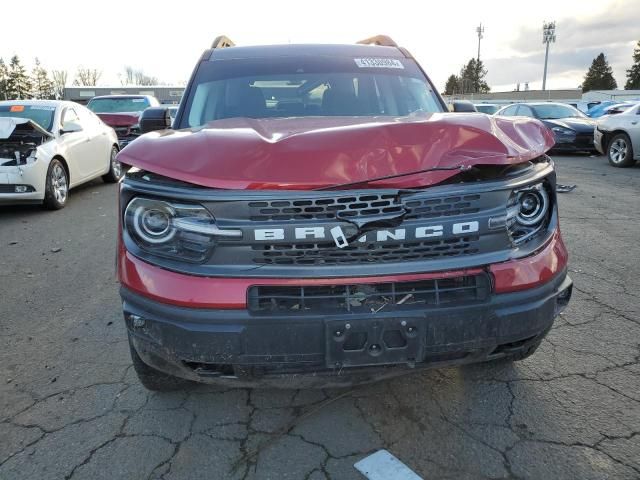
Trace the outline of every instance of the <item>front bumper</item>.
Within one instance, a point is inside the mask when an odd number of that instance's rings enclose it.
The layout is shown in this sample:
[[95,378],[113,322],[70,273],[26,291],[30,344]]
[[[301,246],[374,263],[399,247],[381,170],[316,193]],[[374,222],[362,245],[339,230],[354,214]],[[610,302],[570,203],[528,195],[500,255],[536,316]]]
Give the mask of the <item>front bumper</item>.
[[591,152],[596,150],[596,145],[594,145],[594,138],[593,134],[585,135],[581,134],[576,136],[567,136],[555,135],[556,142],[552,149],[555,152]]
[[604,155],[605,153],[604,136],[604,132],[603,132],[598,129],[596,129],[594,133],[594,145],[596,149],[599,153]]
[[[48,163],[41,160],[36,160],[35,162],[24,165],[16,166],[0,166],[0,205],[7,204],[32,203],[40,203],[44,198],[44,192]],[[31,191],[23,193],[16,193],[11,191],[15,185],[27,185]]]
[[[203,309],[164,304],[142,296],[124,287],[121,291],[125,321],[134,347],[144,362],[159,370],[179,377],[202,382],[227,383],[231,385],[310,387],[346,386],[411,372],[417,369],[487,361],[530,348],[540,340],[551,327],[555,317],[567,304],[571,296],[572,282],[564,269],[546,283],[523,291],[490,295],[486,301],[472,305],[425,308],[408,311],[359,314],[284,316],[256,316],[245,310]],[[397,327],[402,322],[420,332],[417,358],[391,365],[382,363],[372,366],[347,368],[330,362],[335,347],[333,330],[335,325],[377,322],[381,325]]]

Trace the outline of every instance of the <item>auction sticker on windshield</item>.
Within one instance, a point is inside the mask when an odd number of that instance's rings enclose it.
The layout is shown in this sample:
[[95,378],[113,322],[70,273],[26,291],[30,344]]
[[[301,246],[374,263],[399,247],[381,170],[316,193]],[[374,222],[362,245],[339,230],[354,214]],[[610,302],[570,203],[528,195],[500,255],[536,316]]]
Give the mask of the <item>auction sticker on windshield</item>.
[[354,60],[356,64],[359,68],[383,68],[404,69],[403,65],[400,61],[396,59],[386,58],[355,58]]

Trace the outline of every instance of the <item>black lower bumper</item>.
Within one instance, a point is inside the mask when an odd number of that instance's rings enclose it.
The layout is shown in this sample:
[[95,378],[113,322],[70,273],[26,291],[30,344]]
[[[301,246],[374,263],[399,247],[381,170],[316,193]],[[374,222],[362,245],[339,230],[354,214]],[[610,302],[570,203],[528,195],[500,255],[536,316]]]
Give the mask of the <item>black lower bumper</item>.
[[[486,361],[527,350],[540,341],[550,328],[556,316],[570,300],[572,283],[565,271],[546,284],[521,292],[491,295],[488,300],[481,303],[397,312],[381,312],[362,315],[355,314],[300,316],[258,316],[244,310],[210,310],[179,307],[158,303],[121,288],[125,321],[134,347],[144,362],[171,375],[202,382],[228,383],[239,386],[256,385],[303,387],[346,386],[410,372],[416,369]],[[364,343],[353,342],[354,338],[365,338]]]

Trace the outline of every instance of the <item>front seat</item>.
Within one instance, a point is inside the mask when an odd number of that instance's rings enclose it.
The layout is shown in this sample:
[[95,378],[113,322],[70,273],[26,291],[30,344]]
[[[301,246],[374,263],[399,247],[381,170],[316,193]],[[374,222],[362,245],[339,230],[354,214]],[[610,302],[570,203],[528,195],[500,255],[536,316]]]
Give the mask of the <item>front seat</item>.
[[324,114],[330,116],[352,116],[360,114],[359,102],[353,90],[347,86],[334,86],[324,91],[322,99],[322,109]]
[[265,117],[267,112],[265,99],[261,89],[257,87],[253,87],[246,83],[229,84],[226,94],[225,116],[228,118],[236,117],[257,118]]

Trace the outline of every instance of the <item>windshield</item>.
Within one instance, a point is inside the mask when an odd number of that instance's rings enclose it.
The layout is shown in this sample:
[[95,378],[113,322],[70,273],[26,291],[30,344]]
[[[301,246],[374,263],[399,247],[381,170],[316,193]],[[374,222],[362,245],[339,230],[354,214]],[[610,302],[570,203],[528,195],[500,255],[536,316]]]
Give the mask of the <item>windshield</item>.
[[26,105],[0,105],[0,117],[9,117],[28,118],[36,123],[46,130],[51,132],[55,108],[54,106]]
[[568,105],[548,104],[550,105],[537,105],[533,107],[536,113],[537,118],[542,119],[551,119],[574,118],[585,118],[586,116],[577,109]]
[[90,110],[96,113],[117,113],[140,112],[150,106],[148,99],[144,97],[132,98],[98,98],[90,100],[87,106]]
[[281,57],[208,61],[201,64],[194,80],[180,124],[181,128],[199,126],[214,120],[237,117],[259,118],[325,116],[402,116],[420,112],[442,112],[443,108],[431,86],[413,60],[402,58],[363,59],[346,57]]

